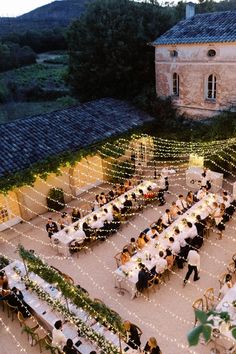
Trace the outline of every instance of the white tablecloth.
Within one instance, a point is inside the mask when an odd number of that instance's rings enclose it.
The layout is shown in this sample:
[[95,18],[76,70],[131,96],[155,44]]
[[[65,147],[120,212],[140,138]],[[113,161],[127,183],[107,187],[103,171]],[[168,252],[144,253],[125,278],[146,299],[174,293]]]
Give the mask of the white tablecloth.
[[[124,195],[130,195],[133,193],[135,193],[137,197],[140,195],[139,190],[142,189],[144,193],[147,193],[147,189],[149,186],[153,189],[157,188],[157,184],[153,182],[149,181],[144,181],[132,189],[110,202],[106,204],[102,207],[97,210],[92,212],[69,226],[58,232],[52,235],[52,240],[58,239],[58,251],[66,256],[70,256],[69,247],[70,242],[74,240],[81,242],[85,239],[85,234],[83,230],[82,231],[82,226],[85,221],[91,220],[95,214],[98,216],[102,216],[105,207],[108,211],[112,211],[112,206],[114,205],[121,206],[125,200]],[[73,229],[76,227],[78,230]]]
[[[124,265],[118,267],[116,271],[114,272],[116,277],[117,285],[121,286],[127,290],[131,290],[132,296],[136,290],[136,286],[135,285],[138,280],[138,274],[139,272],[138,263],[142,262],[150,270],[154,267],[156,263],[159,258],[159,251],[165,251],[168,245],[168,239],[173,235],[175,227],[179,227],[180,233],[178,237],[174,237],[176,241],[180,241],[181,237],[186,230],[186,225],[183,219],[186,219],[192,223],[196,222],[196,216],[200,215],[203,220],[209,215],[210,211],[209,207],[217,198],[214,194],[210,193],[201,200],[195,204],[183,214],[159,235],[158,239],[152,239],[145,245],[143,249],[130,258],[132,259]],[[156,273],[160,270],[156,267]]]
[[[186,182],[187,186],[191,188],[191,190],[195,191],[199,189],[201,185],[198,181],[202,181],[202,177],[203,169],[200,167],[191,167],[186,170]],[[211,183],[212,186],[210,191],[214,193],[218,192],[222,187],[223,179],[223,174],[208,170],[207,171],[207,178]]]
[[[21,277],[25,275],[25,269],[23,263],[19,261],[14,261],[4,268],[9,280],[9,284],[11,288],[14,286],[21,290],[23,294],[25,302],[30,306],[33,311],[34,316],[36,316],[47,330],[52,330],[56,321],[59,320],[64,320],[62,315],[51,308],[46,302],[39,299],[36,293],[26,290],[23,281],[21,281]],[[119,339],[117,335],[113,333],[90,317],[84,310],[77,307],[68,301],[69,310],[74,313],[80,319],[98,333],[102,334],[105,338],[119,348]],[[71,338],[81,354],[89,354],[91,350],[97,351],[96,344],[92,343],[84,337],[82,338],[78,336],[78,330],[76,326],[70,323],[65,323],[63,326],[63,332],[67,338]],[[29,273],[30,280],[36,281],[40,287],[55,299],[60,299],[61,304],[66,306],[66,302],[60,291],[59,291],[50,284],[45,281],[37,275],[33,273]],[[132,354],[137,352],[128,347],[127,344],[121,341],[121,349],[128,348],[127,353]],[[20,276],[15,273],[14,267],[17,267],[21,272]],[[76,343],[80,340],[83,343],[77,347]]]

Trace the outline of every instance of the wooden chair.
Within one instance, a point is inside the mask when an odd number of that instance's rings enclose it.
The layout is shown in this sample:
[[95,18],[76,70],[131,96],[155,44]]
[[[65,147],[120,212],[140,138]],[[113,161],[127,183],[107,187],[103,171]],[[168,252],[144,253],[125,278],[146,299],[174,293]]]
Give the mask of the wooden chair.
[[221,289],[225,282],[225,278],[228,273],[224,272],[226,273],[223,273],[219,276],[218,281],[219,281],[220,289]]
[[230,274],[232,275],[236,272],[235,263],[233,260],[232,262],[231,262],[227,265],[227,269]]
[[236,264],[236,252],[234,255],[233,253],[232,259]]
[[215,306],[215,293],[214,288],[209,288],[205,291],[204,296],[204,297],[206,301],[206,309],[207,311],[213,309]]
[[158,285],[159,285],[159,281],[158,276],[155,275],[152,279],[148,280],[148,286],[146,290],[147,290],[147,296],[149,300],[149,298],[150,290],[154,290],[152,291],[156,292],[155,290],[155,286]]
[[114,257],[115,261],[116,259],[117,268],[121,266],[121,257],[120,259],[122,252],[118,252]]
[[196,326],[198,320],[196,316],[195,310],[202,310],[203,312],[204,308],[204,303],[202,298],[198,298],[200,299],[195,300],[192,305],[192,306],[194,310],[195,319],[194,326]]
[[10,305],[6,300],[7,307],[8,317],[10,317],[11,315],[12,321],[13,321],[15,317],[16,313],[17,315],[18,310],[17,306],[14,306]]
[[33,331],[33,330],[29,333],[31,338],[31,346],[35,346],[35,345],[39,344],[40,354],[42,351],[42,347],[43,341],[45,345],[45,341],[48,336],[48,333],[41,327],[38,327],[37,329]]
[[50,351],[51,354],[60,354],[63,352],[59,349],[61,348],[55,347],[57,346],[52,345],[52,341],[50,337],[48,336],[47,336],[44,341],[45,341],[45,346],[46,350]]
[[21,312],[19,311],[18,310],[17,317],[18,319],[21,327],[27,327],[31,329],[31,330],[35,330],[38,326],[38,324],[36,320],[35,321],[34,317],[24,318]]

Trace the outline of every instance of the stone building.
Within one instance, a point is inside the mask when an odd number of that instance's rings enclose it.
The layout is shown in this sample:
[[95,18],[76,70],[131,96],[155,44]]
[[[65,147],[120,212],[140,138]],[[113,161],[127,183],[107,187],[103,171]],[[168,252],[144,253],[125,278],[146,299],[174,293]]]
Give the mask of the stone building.
[[[16,224],[21,221],[28,220],[47,211],[46,197],[50,189],[55,187],[63,189],[66,204],[80,194],[92,187],[103,183],[107,178],[106,163],[96,151],[97,144],[113,136],[118,136],[153,119],[125,102],[109,98],[105,98],[58,111],[46,113],[0,125],[1,147],[0,168],[0,231]],[[93,153],[81,159],[72,166],[64,164],[60,165],[60,174],[52,173],[48,174],[46,179],[37,177],[33,186],[25,185],[20,188],[14,188],[6,194],[1,193],[4,189],[4,181],[11,180],[12,176],[16,176],[22,171],[30,170],[32,166],[39,163],[43,170],[44,164],[48,164],[48,158],[53,162],[53,157],[57,158],[68,152],[72,153],[90,148],[94,146]]]
[[210,117],[224,110],[236,110],[236,11],[219,12],[199,14],[195,15],[194,3],[188,3],[186,7],[186,19],[180,22],[152,43],[155,47],[156,91],[158,96],[165,98],[171,96],[180,113],[184,113],[189,116],[196,117]]

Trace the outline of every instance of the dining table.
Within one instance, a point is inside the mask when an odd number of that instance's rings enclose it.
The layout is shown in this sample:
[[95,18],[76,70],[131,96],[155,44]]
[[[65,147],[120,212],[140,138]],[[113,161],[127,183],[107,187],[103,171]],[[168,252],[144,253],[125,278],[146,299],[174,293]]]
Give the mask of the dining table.
[[92,221],[94,215],[97,215],[98,219],[103,217],[104,213],[104,209],[108,209],[108,212],[112,212],[113,204],[120,208],[122,207],[125,200],[125,194],[129,197],[135,192],[136,198],[140,197],[141,193],[140,190],[142,190],[144,194],[147,193],[148,189],[154,190],[158,188],[158,184],[151,181],[145,180],[123,194],[109,202],[97,209],[86,215],[82,218],[54,234],[51,236],[52,242],[56,244],[58,252],[68,257],[70,256],[70,245],[72,241],[76,241],[77,243],[81,243],[85,240],[86,236],[82,228],[83,223]]
[[60,304],[64,305],[72,313],[79,319],[97,333],[103,335],[107,341],[111,343],[120,350],[130,354],[138,353],[127,345],[120,337],[117,333],[114,333],[109,329],[92,318],[87,312],[71,303],[71,301],[65,298],[62,294],[60,290],[58,290],[54,284],[50,284],[33,272],[27,272],[23,262],[15,260],[3,269],[5,272],[8,278],[10,288],[15,287],[21,291],[23,295],[25,303],[29,306],[33,315],[45,330],[45,334],[52,331],[57,320],[61,320],[64,323],[62,331],[66,337],[72,339],[74,346],[79,352],[81,354],[88,354],[92,351],[98,352],[99,349],[96,343],[91,341],[87,338],[79,334],[78,328],[74,323],[65,321],[66,319],[63,315],[54,309],[44,300],[40,299],[36,293],[28,288],[25,284],[24,277],[27,275],[30,280],[35,282],[39,286],[54,300],[60,300]]

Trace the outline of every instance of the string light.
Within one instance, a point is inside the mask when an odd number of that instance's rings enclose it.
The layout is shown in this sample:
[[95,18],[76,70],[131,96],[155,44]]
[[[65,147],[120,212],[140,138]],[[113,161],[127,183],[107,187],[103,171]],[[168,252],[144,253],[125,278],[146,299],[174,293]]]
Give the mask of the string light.
[[[214,146],[215,150],[215,152],[217,152],[221,150],[224,151],[225,147],[225,143],[218,143],[218,142],[214,144],[216,145],[211,145],[211,147]],[[180,146],[183,151],[185,151],[189,152],[184,144],[180,145]],[[180,173],[177,172],[177,176],[176,176],[175,180],[177,180],[181,181],[182,180],[180,177],[176,177],[178,176],[182,173],[181,172],[179,169]],[[234,140],[229,143],[227,140],[227,147],[229,147],[231,145],[235,144],[235,140]],[[161,152],[165,150],[159,149],[160,157],[164,157],[164,153]],[[195,145],[191,143],[188,147],[189,150],[191,150],[194,145],[195,147]],[[165,145],[163,144],[168,144],[168,141],[166,141],[158,140],[162,142],[163,146]],[[206,146],[206,150],[210,150],[209,144],[205,144]],[[181,150],[179,154],[176,153],[176,157],[181,156],[182,152]],[[206,158],[206,162],[207,161],[215,163],[210,159]],[[94,171],[96,171],[96,167],[93,167],[95,168],[90,170],[92,171],[91,174]],[[213,156],[212,155],[205,153],[205,157],[209,156]],[[198,151],[202,153],[203,155],[204,151],[199,149]],[[169,161],[167,160],[162,164],[167,163],[169,163]],[[111,173],[111,169],[108,169],[108,175],[110,171]],[[209,242],[212,244],[212,241],[208,240],[206,241]],[[184,163],[187,164],[186,160],[183,160]],[[132,223],[129,219],[129,224],[133,224]],[[150,176],[152,171],[150,167]],[[234,174],[230,174],[234,177],[236,176]],[[81,198],[76,198],[77,200],[81,200]],[[69,207],[70,207],[68,204],[66,205]],[[107,240],[106,242],[111,242]],[[197,146],[196,144],[196,148],[197,150]],[[224,161],[225,161],[224,157],[223,160]],[[49,184],[45,183],[49,186]],[[28,223],[32,225],[34,224]],[[135,224],[136,230],[137,228]],[[219,165],[218,167],[221,168]],[[68,194],[65,195],[69,195],[69,192]],[[220,247],[222,246],[217,245]],[[229,252],[230,254],[230,251],[226,251]],[[226,169],[223,170],[226,171]],[[183,186],[180,187],[183,188]],[[24,194],[27,195],[27,194],[28,193]],[[90,252],[92,251],[90,250],[89,250]],[[166,286],[166,285],[167,284],[163,285]],[[170,145],[171,146],[172,142]],[[232,164],[231,165],[234,167]],[[175,186],[177,185],[176,183]],[[139,215],[141,214],[136,214]],[[217,162],[216,165],[217,166]]]

